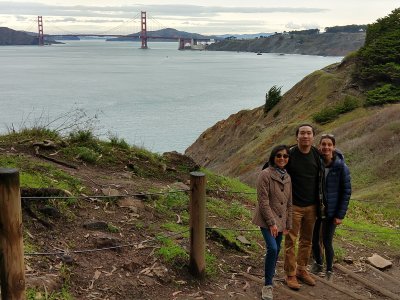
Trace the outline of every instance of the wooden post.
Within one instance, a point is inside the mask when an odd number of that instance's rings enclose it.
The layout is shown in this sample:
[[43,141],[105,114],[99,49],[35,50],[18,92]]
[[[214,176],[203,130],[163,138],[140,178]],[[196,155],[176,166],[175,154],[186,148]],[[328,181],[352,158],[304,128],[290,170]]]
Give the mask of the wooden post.
[[0,168],[0,245],[1,249],[0,254],[0,265],[1,297],[2,300],[21,300],[25,299],[25,272],[24,263],[23,234],[21,204],[19,176],[18,170],[14,169],[8,169]]
[[199,278],[204,278],[205,274],[205,236],[206,232],[205,227],[205,206],[206,184],[205,174],[201,172],[191,172],[190,183],[191,187],[190,208],[190,260],[189,269],[193,275]]

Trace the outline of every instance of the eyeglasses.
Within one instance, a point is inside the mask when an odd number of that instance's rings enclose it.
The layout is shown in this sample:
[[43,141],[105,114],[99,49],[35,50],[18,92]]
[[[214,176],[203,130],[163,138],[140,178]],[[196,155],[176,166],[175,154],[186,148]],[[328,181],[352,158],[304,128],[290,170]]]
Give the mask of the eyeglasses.
[[282,158],[283,156],[284,159],[288,159],[289,157],[289,155],[288,154],[284,154],[278,153],[278,155],[277,153],[275,157],[278,158]]
[[321,137],[322,138],[328,137],[333,138],[335,138],[333,134],[326,133],[328,134],[322,134]]

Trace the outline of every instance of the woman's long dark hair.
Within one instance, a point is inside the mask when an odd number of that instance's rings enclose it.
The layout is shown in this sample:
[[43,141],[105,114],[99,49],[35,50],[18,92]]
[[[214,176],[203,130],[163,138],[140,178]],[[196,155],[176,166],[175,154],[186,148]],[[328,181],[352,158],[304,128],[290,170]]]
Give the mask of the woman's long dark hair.
[[279,151],[286,150],[286,153],[289,154],[289,147],[286,145],[277,145],[279,146],[275,146],[272,150],[268,161],[268,165],[271,166],[275,166],[275,160],[274,160],[276,155]]

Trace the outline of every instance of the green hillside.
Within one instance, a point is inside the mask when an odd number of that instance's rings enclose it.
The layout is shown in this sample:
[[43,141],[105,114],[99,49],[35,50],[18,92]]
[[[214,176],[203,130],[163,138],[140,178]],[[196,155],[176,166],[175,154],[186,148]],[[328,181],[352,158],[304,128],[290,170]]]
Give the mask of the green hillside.
[[342,62],[314,72],[306,77],[285,94],[279,102],[266,113],[263,107],[239,112],[219,122],[207,130],[186,150],[186,154],[193,158],[196,162],[222,174],[236,177],[254,186],[257,174],[273,146],[280,143],[295,144],[295,129],[300,124],[306,122],[315,124],[317,129],[316,142],[321,134],[327,131],[336,135],[339,148],[344,152],[351,171],[354,188],[353,198],[358,199],[380,201],[400,201],[399,189],[400,185],[400,111],[399,77],[400,63],[400,35],[399,8],[388,16],[368,26],[366,44],[359,51],[348,55]]

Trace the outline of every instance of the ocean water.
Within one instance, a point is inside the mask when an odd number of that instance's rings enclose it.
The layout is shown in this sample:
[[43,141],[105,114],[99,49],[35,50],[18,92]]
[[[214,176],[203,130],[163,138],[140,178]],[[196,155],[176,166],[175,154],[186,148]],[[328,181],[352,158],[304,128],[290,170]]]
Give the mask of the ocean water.
[[178,42],[165,43],[148,41],[149,50],[142,50],[139,43],[121,42],[96,41],[69,41],[65,44],[40,47],[36,46],[14,46],[0,47],[0,133],[5,133],[11,127],[18,128],[55,121],[51,126],[56,126],[57,122],[65,122],[64,114],[76,109],[84,111],[90,119],[96,116],[95,131],[103,139],[113,135],[124,139],[129,143],[144,147],[155,152],[175,151],[182,152],[195,141],[202,132],[216,123],[243,109],[252,109],[264,104],[265,94],[272,85],[282,86],[282,92],[286,91],[310,72],[341,60],[341,57],[327,57],[295,55],[264,54],[228,52],[196,51],[178,51]]

